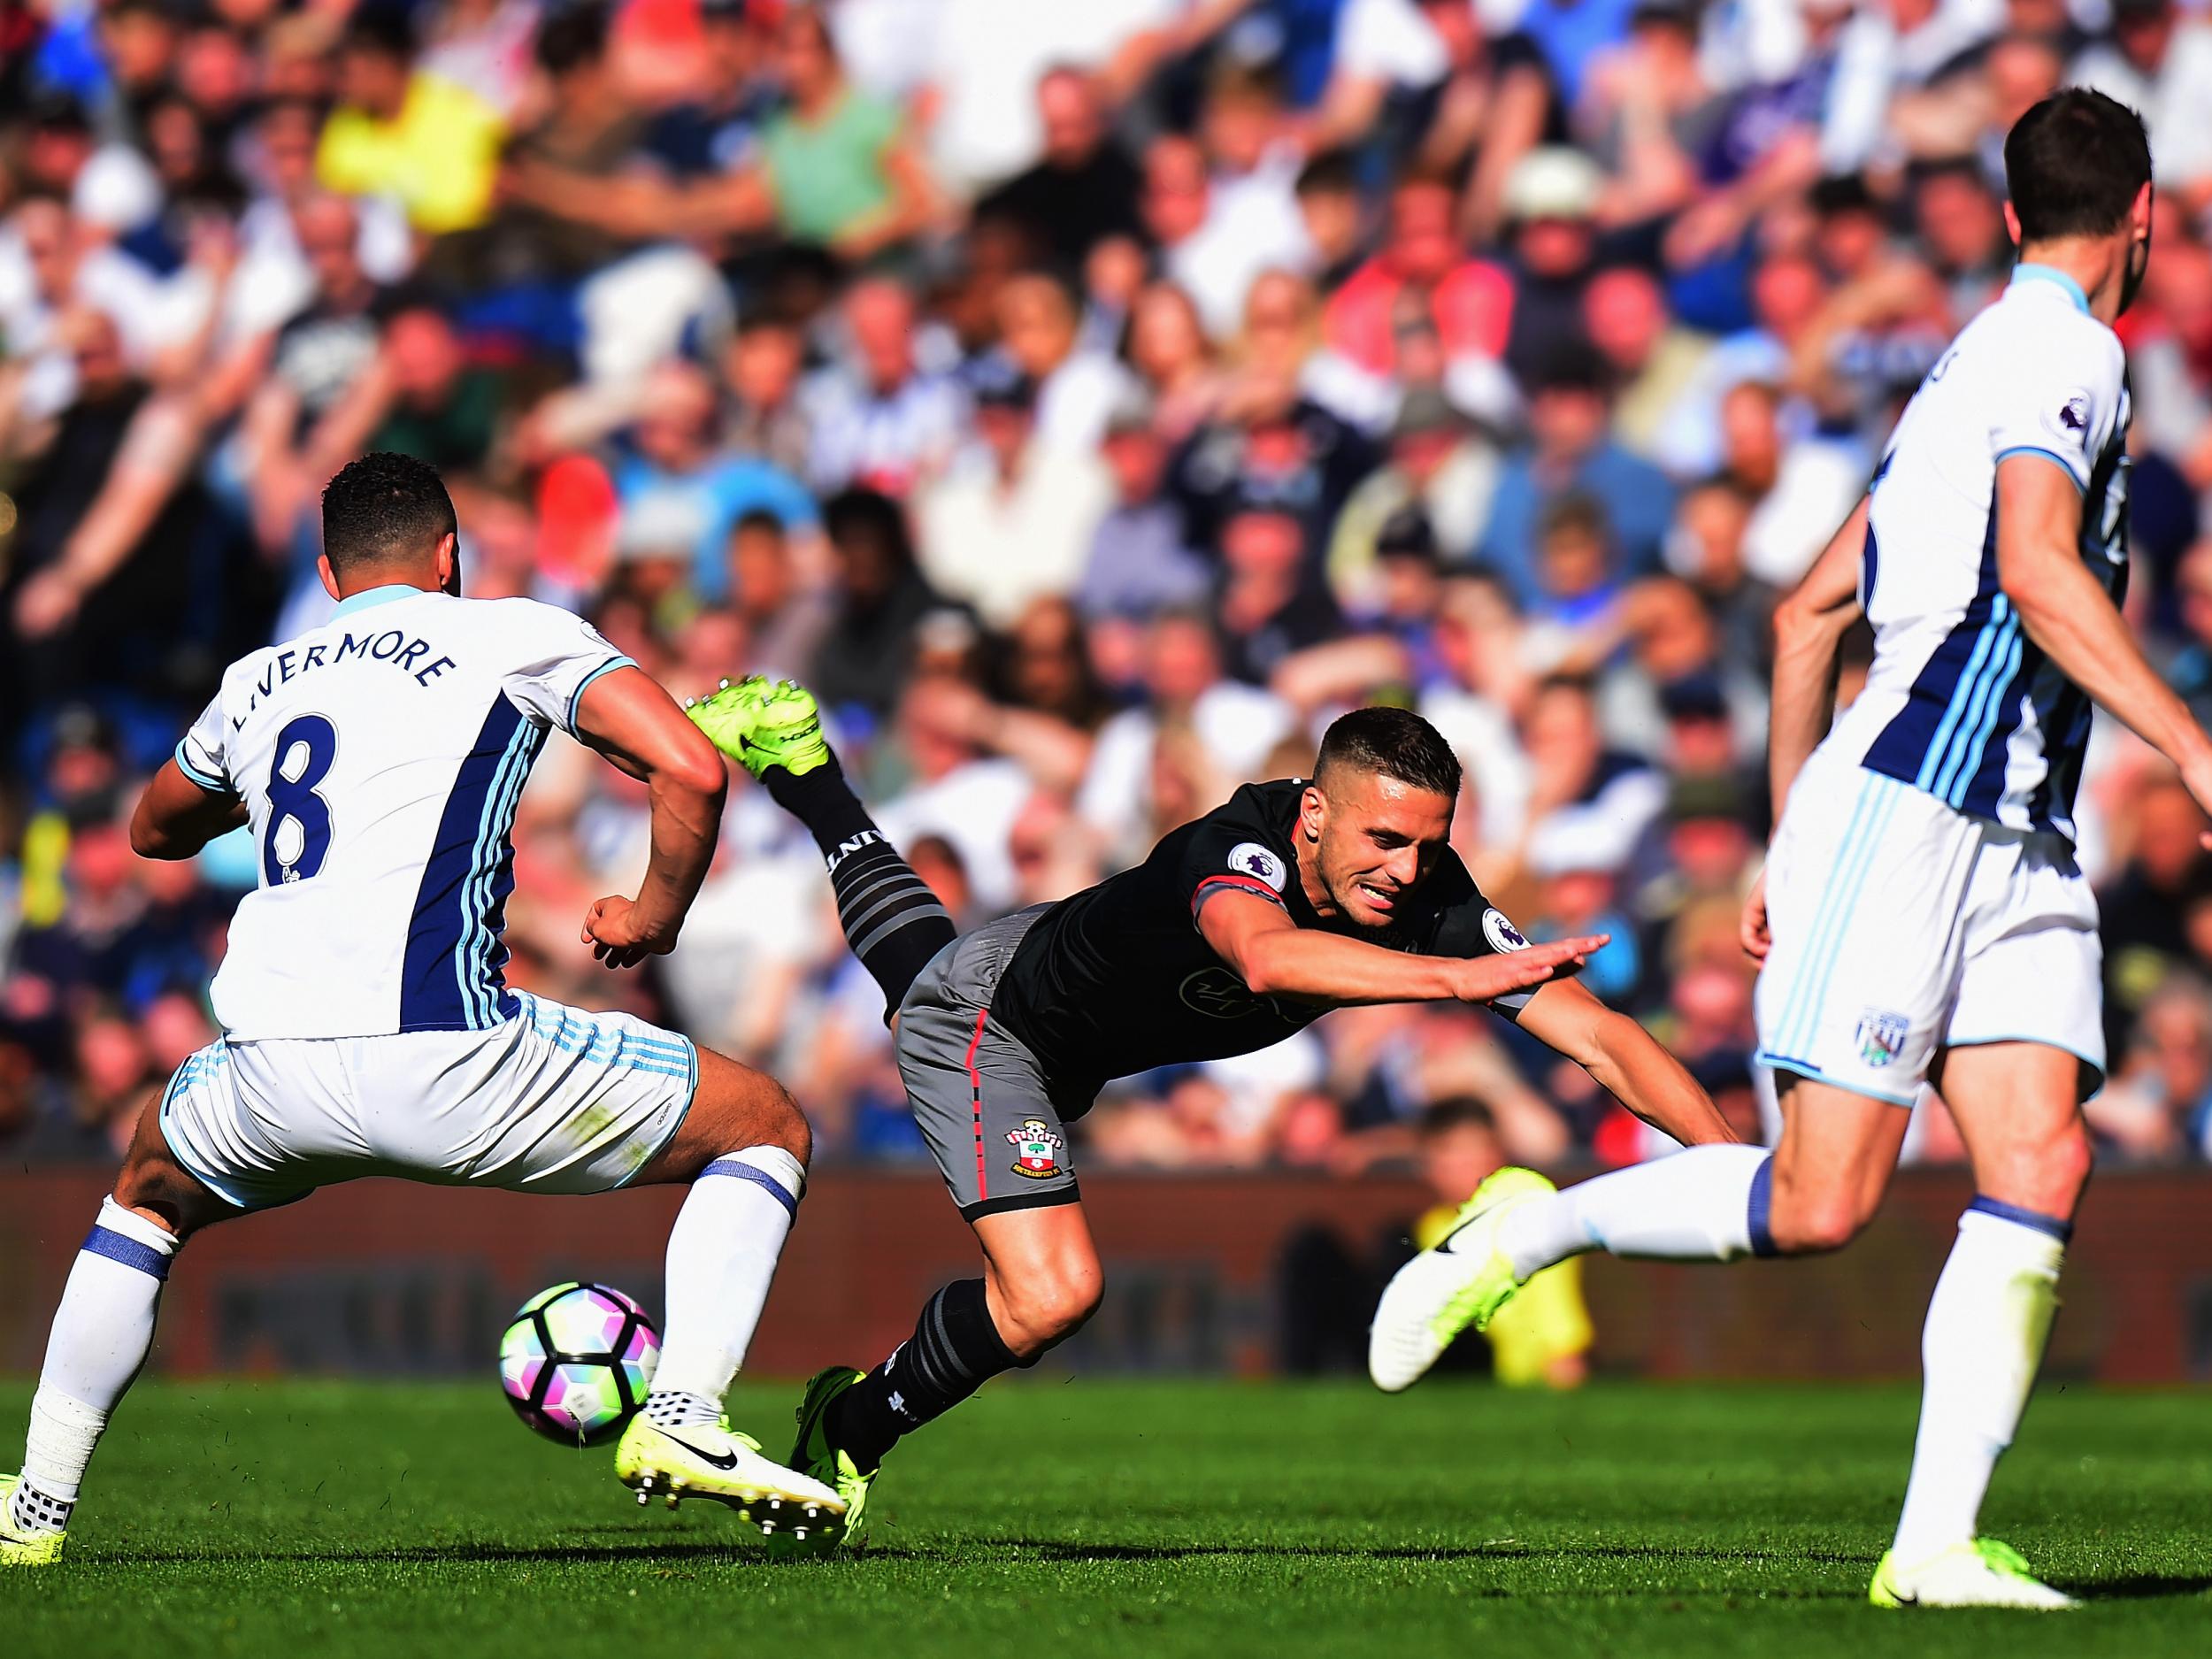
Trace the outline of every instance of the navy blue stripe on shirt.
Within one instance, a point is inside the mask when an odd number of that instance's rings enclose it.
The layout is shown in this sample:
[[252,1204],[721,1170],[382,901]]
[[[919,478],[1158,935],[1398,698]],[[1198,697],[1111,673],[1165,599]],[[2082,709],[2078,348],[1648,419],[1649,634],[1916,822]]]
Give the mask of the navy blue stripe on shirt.
[[483,1018],[456,961],[478,918],[470,911],[469,898],[478,875],[478,844],[493,789],[509,766],[511,749],[523,723],[522,712],[503,694],[496,696],[470,750],[461,763],[425,865],[408,933],[403,966],[398,1026],[402,1030],[478,1029],[493,1022]]

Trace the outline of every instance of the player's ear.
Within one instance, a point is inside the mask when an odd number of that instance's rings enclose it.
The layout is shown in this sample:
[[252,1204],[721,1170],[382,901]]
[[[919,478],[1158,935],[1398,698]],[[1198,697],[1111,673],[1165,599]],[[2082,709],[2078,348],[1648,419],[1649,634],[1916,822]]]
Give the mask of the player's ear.
[[457,532],[449,532],[440,540],[435,555],[435,572],[440,591],[457,597],[460,593],[460,577]]
[[1300,814],[1301,831],[1308,843],[1318,842],[1325,814],[1325,801],[1317,783],[1308,783],[1302,794]]
[[2003,204],[2002,210],[2004,221],[2008,237],[2016,249],[2022,240],[2022,228],[2017,213],[2011,201],[2008,199]]
[[318,554],[317,571],[322,585],[329,595],[334,600],[340,598],[340,591],[337,579],[326,554]]

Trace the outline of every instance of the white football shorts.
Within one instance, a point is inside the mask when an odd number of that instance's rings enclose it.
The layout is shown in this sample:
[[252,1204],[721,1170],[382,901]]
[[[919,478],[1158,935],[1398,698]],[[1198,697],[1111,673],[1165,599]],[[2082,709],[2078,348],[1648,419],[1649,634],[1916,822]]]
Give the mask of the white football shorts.
[[673,1135],[689,1109],[697,1080],[697,1052],[689,1039],[622,1013],[588,1013],[518,992],[522,1012],[504,1024],[481,1031],[424,1031],[349,1038],[217,1041],[190,1056],[173,1076],[161,1102],[161,1129],[176,1160],[222,1199],[249,1210],[288,1202],[322,1186],[370,1175],[563,1194],[611,1191],[634,1178]]
[[1755,1008],[1762,1064],[1909,1107],[1940,1048],[2014,1041],[2039,1042],[2071,1052],[2082,1062],[2084,1098],[2101,1085],[2105,1062],[2098,905],[2065,838],[1967,817],[1913,786],[1816,752],[1793,788],[1766,866],[1766,895],[1772,947],[1756,984]]

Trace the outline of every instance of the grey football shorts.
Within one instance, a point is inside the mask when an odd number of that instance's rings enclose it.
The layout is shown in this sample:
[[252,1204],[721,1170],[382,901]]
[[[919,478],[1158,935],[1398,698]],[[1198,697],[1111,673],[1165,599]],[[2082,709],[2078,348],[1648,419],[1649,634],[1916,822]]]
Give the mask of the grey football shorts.
[[899,1009],[895,1048],[910,1104],[964,1219],[1010,1210],[1074,1202],[1080,1197],[1069,1163],[1064,1123],[1088,1110],[1095,1092],[1088,1086],[1053,1081],[1038,1056],[994,1019],[988,1008],[1007,964],[1045,906],[1006,917],[954,941],[933,957],[910,987]]

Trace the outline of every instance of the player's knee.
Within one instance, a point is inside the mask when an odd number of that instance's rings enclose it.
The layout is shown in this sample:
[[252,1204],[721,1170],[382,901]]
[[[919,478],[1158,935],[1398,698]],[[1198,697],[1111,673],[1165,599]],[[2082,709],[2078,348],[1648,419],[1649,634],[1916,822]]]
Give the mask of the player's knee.
[[1978,1167],[1977,1184],[1985,1195],[2052,1216],[2070,1218],[2093,1166],[2093,1150],[2082,1120],[2076,1117],[2040,1135],[2017,1137]]
[[205,1219],[206,1197],[196,1180],[167,1158],[133,1155],[119,1173],[113,1194],[116,1202],[165,1228],[182,1241]]
[[1009,1328],[1000,1332],[1009,1348],[1025,1363],[1073,1335],[1094,1315],[1103,1298],[1102,1269],[1094,1261],[1069,1264],[1034,1277],[1018,1287],[1002,1287],[1004,1317]]
[[1810,1255],[1839,1250],[1854,1240],[1870,1218],[1870,1211],[1847,1194],[1815,1193],[1797,1196],[1786,1202],[1778,1191],[1770,1219],[1770,1230],[1777,1252],[1785,1255]]
[[789,1152],[803,1167],[811,1158],[811,1131],[804,1114],[788,1091],[772,1076],[718,1056],[710,1060],[703,1049],[703,1081],[686,1128],[686,1139],[714,1156],[741,1147],[774,1146]]
[[812,1141],[810,1125],[793,1095],[774,1079],[766,1079],[771,1095],[766,1110],[768,1127],[760,1144],[775,1144],[788,1151],[803,1167],[810,1162]]

